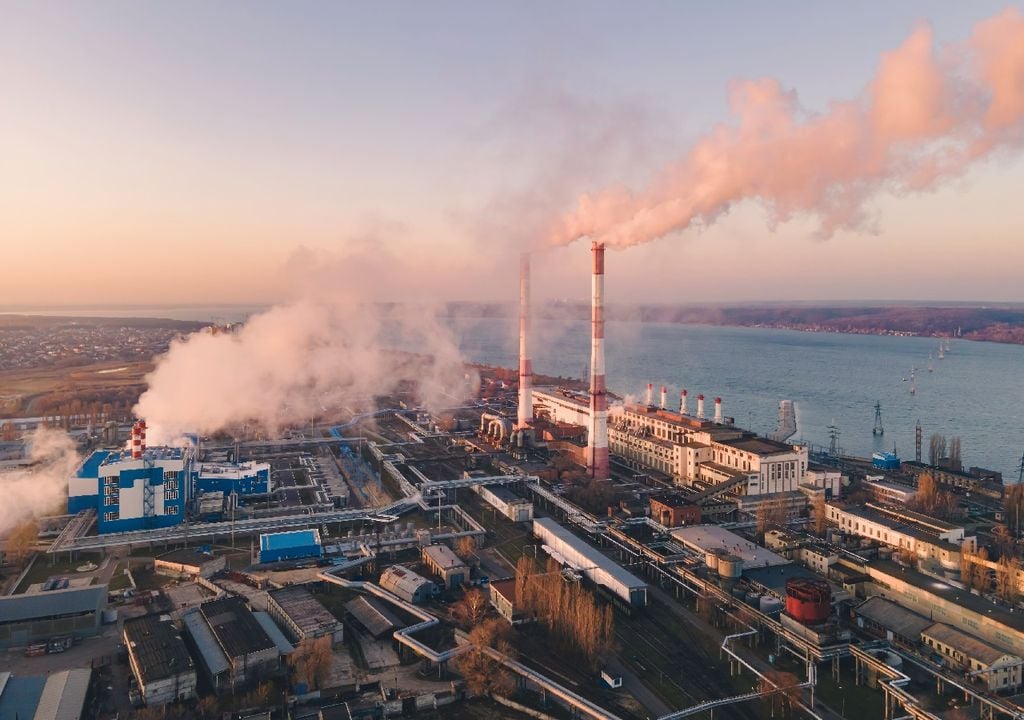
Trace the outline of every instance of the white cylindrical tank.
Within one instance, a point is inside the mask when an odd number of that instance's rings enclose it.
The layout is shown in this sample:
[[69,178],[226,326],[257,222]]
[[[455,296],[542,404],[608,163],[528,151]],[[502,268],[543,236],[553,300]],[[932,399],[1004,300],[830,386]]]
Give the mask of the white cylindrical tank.
[[782,602],[776,598],[768,594],[766,594],[760,597],[759,606],[760,613],[761,612],[768,615],[774,615],[780,613],[783,608]]
[[712,550],[705,553],[705,565],[711,570],[717,572],[719,565],[719,557],[718,553]]
[[730,554],[719,557],[718,568],[719,575],[723,578],[735,579],[742,576],[743,562],[741,558]]

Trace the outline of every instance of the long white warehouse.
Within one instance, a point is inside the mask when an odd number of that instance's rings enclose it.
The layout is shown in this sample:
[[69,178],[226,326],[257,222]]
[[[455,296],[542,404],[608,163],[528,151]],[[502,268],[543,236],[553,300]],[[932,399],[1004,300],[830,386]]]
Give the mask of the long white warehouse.
[[563,557],[569,564],[580,571],[592,582],[605,588],[634,607],[645,607],[647,603],[647,584],[627,571],[614,561],[555,521],[549,518],[534,518],[533,523],[533,534]]

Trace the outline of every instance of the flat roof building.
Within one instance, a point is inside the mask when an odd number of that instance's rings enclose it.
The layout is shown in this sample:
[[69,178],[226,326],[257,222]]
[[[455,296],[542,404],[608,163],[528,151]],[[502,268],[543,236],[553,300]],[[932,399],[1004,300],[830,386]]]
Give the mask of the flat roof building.
[[454,589],[459,587],[470,579],[470,569],[447,545],[436,544],[423,547],[421,552],[422,560],[432,573],[441,578],[445,589]]
[[242,597],[227,597],[203,603],[196,611],[185,616],[185,625],[198,649],[212,684],[217,690],[221,691],[264,678],[273,673],[278,666],[279,648],[255,618]]
[[226,555],[216,555],[196,549],[182,548],[165,553],[155,558],[154,569],[156,573],[178,577],[199,577],[208,578],[226,567]]
[[102,621],[102,611],[106,608],[108,585],[94,585],[40,593],[0,597],[0,647],[23,646],[62,635],[82,637],[98,634]]
[[278,562],[283,560],[320,557],[322,553],[322,546],[319,531],[315,528],[285,532],[265,534],[260,536],[260,563]]
[[741,559],[744,570],[790,564],[790,560],[726,529],[716,525],[698,525],[673,530],[670,535],[689,549],[705,555],[710,552],[723,551]]
[[124,621],[123,637],[131,669],[144,703],[151,706],[195,698],[197,679],[195,665],[178,630],[170,620],[155,614]]
[[268,591],[268,613],[286,630],[293,641],[299,643],[305,640],[329,636],[333,646],[343,642],[343,624],[329,612],[312,594],[307,588],[295,585]]

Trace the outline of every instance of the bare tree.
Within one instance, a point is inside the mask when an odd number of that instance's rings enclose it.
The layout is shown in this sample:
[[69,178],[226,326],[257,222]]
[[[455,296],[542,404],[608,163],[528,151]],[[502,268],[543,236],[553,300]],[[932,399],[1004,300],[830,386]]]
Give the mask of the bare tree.
[[946,456],[947,441],[945,436],[940,434],[932,434],[929,439],[929,464],[933,466],[938,466]]
[[468,561],[474,556],[477,548],[477,541],[475,537],[471,536],[463,536],[458,539],[456,543],[455,550],[456,554],[462,559]]
[[958,472],[962,471],[961,443],[961,439],[958,435],[951,438],[949,445],[949,452],[948,456],[950,469]]
[[515,690],[515,681],[510,671],[504,666],[499,658],[495,658],[489,650],[496,651],[501,658],[514,658],[514,652],[509,640],[509,627],[502,620],[492,619],[485,621],[474,628],[469,634],[468,640],[472,647],[458,656],[454,662],[455,667],[465,679],[468,688],[472,694],[490,697],[495,695],[508,696]]
[[827,525],[827,505],[823,492],[815,495],[813,507],[813,532],[819,537],[824,535]]
[[483,621],[490,607],[489,598],[478,588],[473,588],[464,595],[463,599],[452,607],[452,613],[461,623],[470,628],[475,627]]
[[311,689],[319,689],[329,676],[332,663],[333,652],[329,635],[318,638],[308,638],[302,641],[289,660],[296,673],[297,678]]
[[996,592],[999,598],[1008,603],[1015,604],[1019,596],[1018,573],[1021,567],[1018,559],[1010,554],[1003,554],[997,565],[995,578],[996,584]]

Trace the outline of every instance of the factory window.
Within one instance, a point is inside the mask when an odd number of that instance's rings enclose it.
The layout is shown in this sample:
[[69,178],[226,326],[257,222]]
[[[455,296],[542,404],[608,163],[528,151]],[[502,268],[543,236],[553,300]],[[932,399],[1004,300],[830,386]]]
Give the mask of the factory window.
[[106,512],[104,515],[104,520],[108,522],[115,521],[119,519],[118,515],[119,515],[117,511],[110,512]]
[[178,486],[176,478],[171,480],[167,480],[164,484],[165,490],[176,490]]
[[165,491],[164,496],[165,501],[168,500],[178,500],[178,494],[176,490],[168,490],[170,491]]
[[176,479],[177,473],[173,471],[168,471],[164,473],[164,481],[170,481]]
[[169,505],[164,507],[164,515],[176,515],[178,512],[178,505]]

